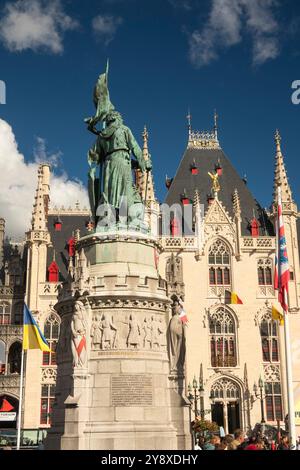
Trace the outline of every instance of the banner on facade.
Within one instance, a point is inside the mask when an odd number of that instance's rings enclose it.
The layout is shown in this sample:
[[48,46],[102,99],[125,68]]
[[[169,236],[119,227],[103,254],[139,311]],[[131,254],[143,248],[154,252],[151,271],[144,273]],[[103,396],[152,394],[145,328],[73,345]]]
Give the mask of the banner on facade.
[[0,422],[3,421],[15,421],[17,413],[15,412],[0,412]]

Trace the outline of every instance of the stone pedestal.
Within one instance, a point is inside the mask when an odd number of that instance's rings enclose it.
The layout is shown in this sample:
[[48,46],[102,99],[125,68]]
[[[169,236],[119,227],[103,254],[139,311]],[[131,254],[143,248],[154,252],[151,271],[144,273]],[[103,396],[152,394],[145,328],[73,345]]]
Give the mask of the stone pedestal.
[[156,265],[158,249],[154,240],[138,235],[134,237],[127,234],[101,235],[96,234],[81,239],[77,244],[78,253],[73,281],[62,293],[56,308],[62,319],[62,325],[58,348],[58,376],[52,428],[47,439],[47,449],[122,449],[184,449],[191,448],[189,421],[189,408],[183,392],[183,377],[170,376],[170,370],[167,347],[167,332],[169,320],[169,300],[166,295],[165,282],[158,277]]

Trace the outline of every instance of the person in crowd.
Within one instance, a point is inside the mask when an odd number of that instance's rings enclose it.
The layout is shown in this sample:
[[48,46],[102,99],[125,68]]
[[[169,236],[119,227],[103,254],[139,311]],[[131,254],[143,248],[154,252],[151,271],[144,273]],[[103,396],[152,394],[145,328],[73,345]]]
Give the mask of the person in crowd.
[[278,450],[289,450],[289,443],[288,436],[283,436],[280,441],[279,445],[278,446]]
[[216,446],[217,448],[220,444],[220,437],[215,435],[214,435],[212,436],[211,436],[210,440],[206,442],[205,443],[203,446],[203,450],[216,450]]
[[237,450],[241,445],[242,444],[244,443],[245,439],[245,433],[240,429],[236,429],[234,432],[234,439],[231,444],[233,448],[233,450]]

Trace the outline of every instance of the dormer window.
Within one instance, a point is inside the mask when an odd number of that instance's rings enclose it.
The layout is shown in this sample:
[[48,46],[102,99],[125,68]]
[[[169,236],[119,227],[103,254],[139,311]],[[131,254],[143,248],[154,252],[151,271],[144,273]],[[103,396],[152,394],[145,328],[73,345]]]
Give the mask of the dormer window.
[[68,242],[67,244],[68,246],[68,251],[69,257],[73,257],[75,254],[75,241],[74,237],[71,237]]
[[191,201],[188,197],[186,193],[186,190],[183,190],[185,191],[181,194],[180,198],[183,205],[187,205],[191,203]]
[[54,224],[55,231],[61,231],[62,227],[62,222],[59,216],[55,219]]
[[190,167],[192,175],[197,175],[198,173],[198,168],[195,161],[194,159],[193,162]]
[[52,261],[52,262],[48,268],[48,281],[51,283],[55,283],[59,282],[59,269],[57,263],[54,261]]
[[222,166],[221,165],[219,159],[217,163],[215,166],[215,172],[219,175],[217,176],[222,176],[223,170]]
[[259,224],[256,218],[253,218],[250,224],[251,232],[252,237],[258,237],[259,235]]

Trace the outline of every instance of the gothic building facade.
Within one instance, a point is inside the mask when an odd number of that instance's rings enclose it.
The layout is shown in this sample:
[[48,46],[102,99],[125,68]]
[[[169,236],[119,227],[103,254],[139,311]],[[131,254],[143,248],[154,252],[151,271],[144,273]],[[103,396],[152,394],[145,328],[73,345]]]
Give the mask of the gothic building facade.
[[[262,394],[265,421],[270,425],[283,424],[287,411],[287,395],[285,375],[285,358],[283,329],[278,322],[272,319],[272,305],[279,307],[273,284],[275,253],[274,217],[276,205],[276,191],[269,212],[261,207],[250,192],[246,180],[239,176],[220,146],[216,126],[211,133],[193,132],[190,127],[187,147],[174,178],[167,180],[168,192],[164,203],[171,209],[166,223],[155,195],[152,173],[147,177],[136,170],[136,184],[146,203],[146,217],[162,249],[156,261],[159,275],[167,281],[169,298],[176,296],[182,299],[188,319],[186,330],[186,395],[196,390],[199,401],[197,413],[215,421],[229,433],[239,427],[247,430],[262,420],[259,394],[255,393],[255,384],[263,383]],[[22,241],[15,244],[5,238],[5,221],[0,219],[0,414],[7,402],[18,412],[23,303],[26,302],[51,346],[51,354],[30,349],[27,354],[24,393],[23,429],[50,428],[56,378],[56,347],[60,333],[60,318],[54,307],[63,283],[76,272],[85,283],[85,261],[76,250],[76,240],[93,230],[89,210],[78,205],[74,208],[50,208],[50,166],[42,163],[38,172],[38,181],[30,230]],[[296,413],[300,417],[300,367],[299,363],[300,309],[299,228],[298,211],[287,177],[280,138],[276,132],[276,148],[274,189],[279,182],[282,188],[283,210],[290,266],[289,305],[295,405]],[[243,303],[234,305],[227,302],[226,291],[236,292]],[[144,158],[149,158],[147,129],[144,132]],[[1,421],[0,427],[16,427],[16,421]],[[300,431],[300,418],[296,422]]]

